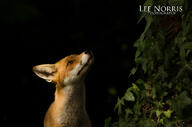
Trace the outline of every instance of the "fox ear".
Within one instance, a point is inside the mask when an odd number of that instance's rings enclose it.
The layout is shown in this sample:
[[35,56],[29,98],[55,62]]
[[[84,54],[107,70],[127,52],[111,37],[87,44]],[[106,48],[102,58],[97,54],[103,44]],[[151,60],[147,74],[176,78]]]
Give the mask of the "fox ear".
[[38,65],[33,67],[33,72],[38,76],[43,79],[44,79],[48,82],[52,82],[54,79],[56,75],[57,71],[56,66],[55,68],[55,64],[41,64],[43,65]]

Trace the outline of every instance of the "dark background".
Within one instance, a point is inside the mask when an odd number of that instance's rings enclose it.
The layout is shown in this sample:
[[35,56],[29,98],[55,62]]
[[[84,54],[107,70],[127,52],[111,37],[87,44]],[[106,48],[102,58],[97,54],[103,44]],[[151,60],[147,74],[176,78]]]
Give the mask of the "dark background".
[[131,83],[135,78],[128,78],[129,73],[134,64],[134,59],[135,51],[133,44],[143,31],[144,23],[137,24],[139,2],[134,0],[130,1],[98,0],[96,1],[84,0],[65,0],[61,1],[57,0],[53,1],[45,0],[1,0],[0,5],[0,18],[1,62],[1,70],[0,97],[1,101],[0,106],[0,126],[3,127],[17,126],[22,127],[42,127],[44,115],[54,98],[54,92],[55,88],[53,84],[48,83],[36,76],[32,71],[32,67],[39,64],[54,63],[66,56],[75,53],[80,53],[87,49],[92,50],[95,56],[95,63],[86,80],[86,88],[87,110],[94,127],[102,127],[106,118],[111,115],[115,117],[114,108],[118,96],[122,96]]

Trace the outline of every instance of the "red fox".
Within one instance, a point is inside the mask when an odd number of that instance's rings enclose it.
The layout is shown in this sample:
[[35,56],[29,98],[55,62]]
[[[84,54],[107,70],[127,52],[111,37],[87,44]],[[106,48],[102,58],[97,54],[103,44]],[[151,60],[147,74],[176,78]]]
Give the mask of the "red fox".
[[86,51],[78,55],[74,54],[66,57],[54,64],[46,64],[38,65],[34,67],[33,68],[34,73],[41,78],[45,79],[46,81],[56,83],[55,97],[54,101],[50,106],[45,116],[44,121],[44,127],[91,127],[91,122],[86,111],[85,102],[85,89],[84,80],[88,71],[95,60],[91,51]]

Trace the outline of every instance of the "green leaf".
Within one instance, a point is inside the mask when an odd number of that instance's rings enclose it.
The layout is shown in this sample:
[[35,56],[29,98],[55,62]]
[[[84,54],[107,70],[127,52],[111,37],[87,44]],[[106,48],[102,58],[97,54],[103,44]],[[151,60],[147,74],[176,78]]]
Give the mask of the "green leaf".
[[[138,47],[141,45],[138,45],[136,52],[135,58],[139,57],[141,55],[142,51],[141,47]],[[138,43],[139,43],[139,42],[138,41]],[[141,42],[140,41],[140,43],[141,43]]]
[[140,127],[154,127],[155,126],[155,122],[149,119],[145,120],[140,120],[139,124],[138,122],[139,126]]
[[188,97],[187,92],[188,91],[183,91],[180,95],[175,98],[172,103],[173,103],[172,106],[175,112],[177,113],[178,117],[182,117],[183,112],[182,112],[184,108],[185,108],[189,105],[192,104],[192,99]]
[[135,101],[135,98],[132,92],[131,91],[127,91],[124,96],[124,99],[128,101]]
[[168,0],[169,5],[172,6],[183,6],[184,4],[184,0]]
[[162,113],[162,111],[158,110],[156,110],[156,116],[159,117]]
[[125,109],[125,116],[127,119],[129,115],[134,113],[133,112],[132,110],[128,108],[129,109]]
[[[139,39],[138,38],[138,42],[143,42],[144,40],[145,35],[148,30],[150,27],[152,23],[153,19],[151,15],[147,15],[145,16],[146,24],[144,31],[141,35]],[[134,45],[135,45],[135,44],[134,43]]]
[[153,99],[156,98],[156,88],[154,86],[152,89],[152,97]]
[[137,24],[140,23],[141,20],[145,17],[147,13],[142,13],[142,14],[139,19],[137,23]]
[[111,119],[113,118],[109,117],[106,119],[105,118],[104,127],[110,127]]
[[142,68],[144,72],[144,75],[147,71],[147,61],[148,63],[147,59],[144,59],[144,62],[142,64]]
[[135,68],[132,68],[130,73],[129,76],[130,78],[130,76],[135,74],[137,70],[136,66]]
[[135,114],[138,115],[140,115],[140,112],[141,106],[139,101],[137,101],[136,104],[135,103],[133,109]]
[[185,72],[186,68],[186,66],[184,66],[181,68],[180,69],[177,74],[176,77],[177,80],[181,75],[182,77],[183,72]]
[[152,6],[154,2],[152,1],[154,0],[146,0],[144,4],[144,6]]
[[162,96],[167,96],[168,94],[168,92],[164,92],[163,91]]
[[132,83],[132,86],[133,90],[138,91],[140,91],[139,87],[134,83]]
[[168,88],[172,88],[172,84],[171,81],[168,85]]
[[162,120],[161,118],[159,122],[162,124],[164,124],[164,119],[162,117]]
[[122,112],[122,107],[124,104],[124,100],[119,98],[118,96],[118,100],[116,105],[115,106],[114,110],[118,109],[118,114],[119,116]]
[[136,84],[139,84],[140,85],[145,83],[142,79],[138,79],[136,82]]
[[145,88],[145,89],[150,90],[151,89],[151,85],[150,85],[147,83],[144,84]]
[[[145,19],[147,23],[145,28],[144,31],[141,36],[145,34],[150,27],[152,23],[153,19],[151,15],[147,15],[146,14]],[[145,38],[140,39],[143,40]]]
[[169,109],[168,110],[163,112],[164,115],[168,118],[172,117],[171,116],[171,114],[173,111]]
[[117,127],[127,127],[127,123],[128,124],[126,120],[124,118],[120,117],[119,122],[119,126]]

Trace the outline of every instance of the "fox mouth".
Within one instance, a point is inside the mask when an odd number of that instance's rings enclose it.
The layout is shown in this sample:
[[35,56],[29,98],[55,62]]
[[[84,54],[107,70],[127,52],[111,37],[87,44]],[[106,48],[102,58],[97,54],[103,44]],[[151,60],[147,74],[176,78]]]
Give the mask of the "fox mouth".
[[[90,65],[91,59],[92,61],[93,55],[91,54],[89,54],[89,57],[87,61],[81,68],[77,74],[77,75],[81,74],[82,71],[89,65]],[[81,62],[80,64],[82,64]]]

